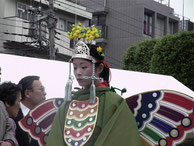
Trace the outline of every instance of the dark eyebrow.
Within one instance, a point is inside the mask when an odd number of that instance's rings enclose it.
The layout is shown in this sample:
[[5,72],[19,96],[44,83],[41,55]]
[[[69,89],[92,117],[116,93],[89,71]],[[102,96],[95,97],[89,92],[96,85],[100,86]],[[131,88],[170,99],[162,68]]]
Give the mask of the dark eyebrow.
[[[81,62],[79,65],[82,65],[86,63],[87,62]],[[73,63],[73,65],[77,65],[78,64]]]

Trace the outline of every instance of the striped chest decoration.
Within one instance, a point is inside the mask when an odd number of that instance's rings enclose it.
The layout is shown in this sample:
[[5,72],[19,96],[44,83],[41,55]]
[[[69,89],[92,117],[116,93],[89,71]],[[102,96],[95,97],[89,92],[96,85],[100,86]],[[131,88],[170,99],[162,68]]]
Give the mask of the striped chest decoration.
[[99,100],[97,96],[94,104],[90,104],[89,101],[90,100],[82,101],[72,100],[72,102],[70,103],[65,122],[64,131],[64,139],[67,145],[70,146],[80,146],[85,144],[90,138],[92,134],[95,127],[97,117]]

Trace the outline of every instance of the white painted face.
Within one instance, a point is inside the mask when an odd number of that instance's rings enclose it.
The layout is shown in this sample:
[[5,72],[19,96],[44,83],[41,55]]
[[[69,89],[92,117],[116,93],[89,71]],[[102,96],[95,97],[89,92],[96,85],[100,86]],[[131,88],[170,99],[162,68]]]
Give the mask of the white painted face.
[[[93,69],[93,65],[91,61],[84,59],[78,58],[74,58],[73,60],[74,74],[80,86],[81,86],[85,89],[90,88],[90,87],[92,80],[90,79],[83,79],[84,76],[90,76],[88,77],[92,76]],[[99,77],[99,73],[96,72],[95,75],[97,77]]]

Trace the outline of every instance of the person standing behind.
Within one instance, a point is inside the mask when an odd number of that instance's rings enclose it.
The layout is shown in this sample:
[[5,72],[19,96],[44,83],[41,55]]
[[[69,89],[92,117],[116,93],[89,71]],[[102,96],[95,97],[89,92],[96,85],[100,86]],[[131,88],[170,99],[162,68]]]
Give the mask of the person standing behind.
[[45,89],[40,80],[40,77],[38,76],[27,76],[23,78],[18,83],[22,85],[22,92],[21,108],[18,114],[18,116],[13,120],[15,121],[17,126],[16,131],[16,137],[20,146],[38,146],[38,142],[30,137],[27,132],[23,131],[20,127],[18,123],[23,117],[27,115],[27,113],[38,105],[43,101],[46,99],[46,94]]
[[15,137],[15,131],[16,125],[12,118],[8,118],[11,117],[16,117],[18,113],[20,107],[21,95],[21,86],[10,82],[5,82],[0,85],[0,145],[3,146],[18,146],[18,143]]

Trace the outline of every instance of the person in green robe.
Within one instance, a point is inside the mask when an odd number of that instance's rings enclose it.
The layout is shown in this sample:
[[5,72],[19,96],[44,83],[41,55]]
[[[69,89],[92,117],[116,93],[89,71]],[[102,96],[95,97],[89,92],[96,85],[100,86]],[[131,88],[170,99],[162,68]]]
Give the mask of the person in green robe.
[[58,110],[55,116],[47,141],[46,146],[77,146],[81,145],[88,146],[140,146],[141,143],[135,119],[126,102],[123,98],[111,90],[109,86],[109,81],[110,67],[108,63],[104,61],[104,54],[102,48],[98,46],[94,45],[86,45],[84,42],[80,41],[75,45],[75,53],[71,60],[73,67],[75,77],[82,88],[75,92],[71,92],[71,87],[72,79],[70,74],[69,80],[66,86],[66,95],[65,101]]

